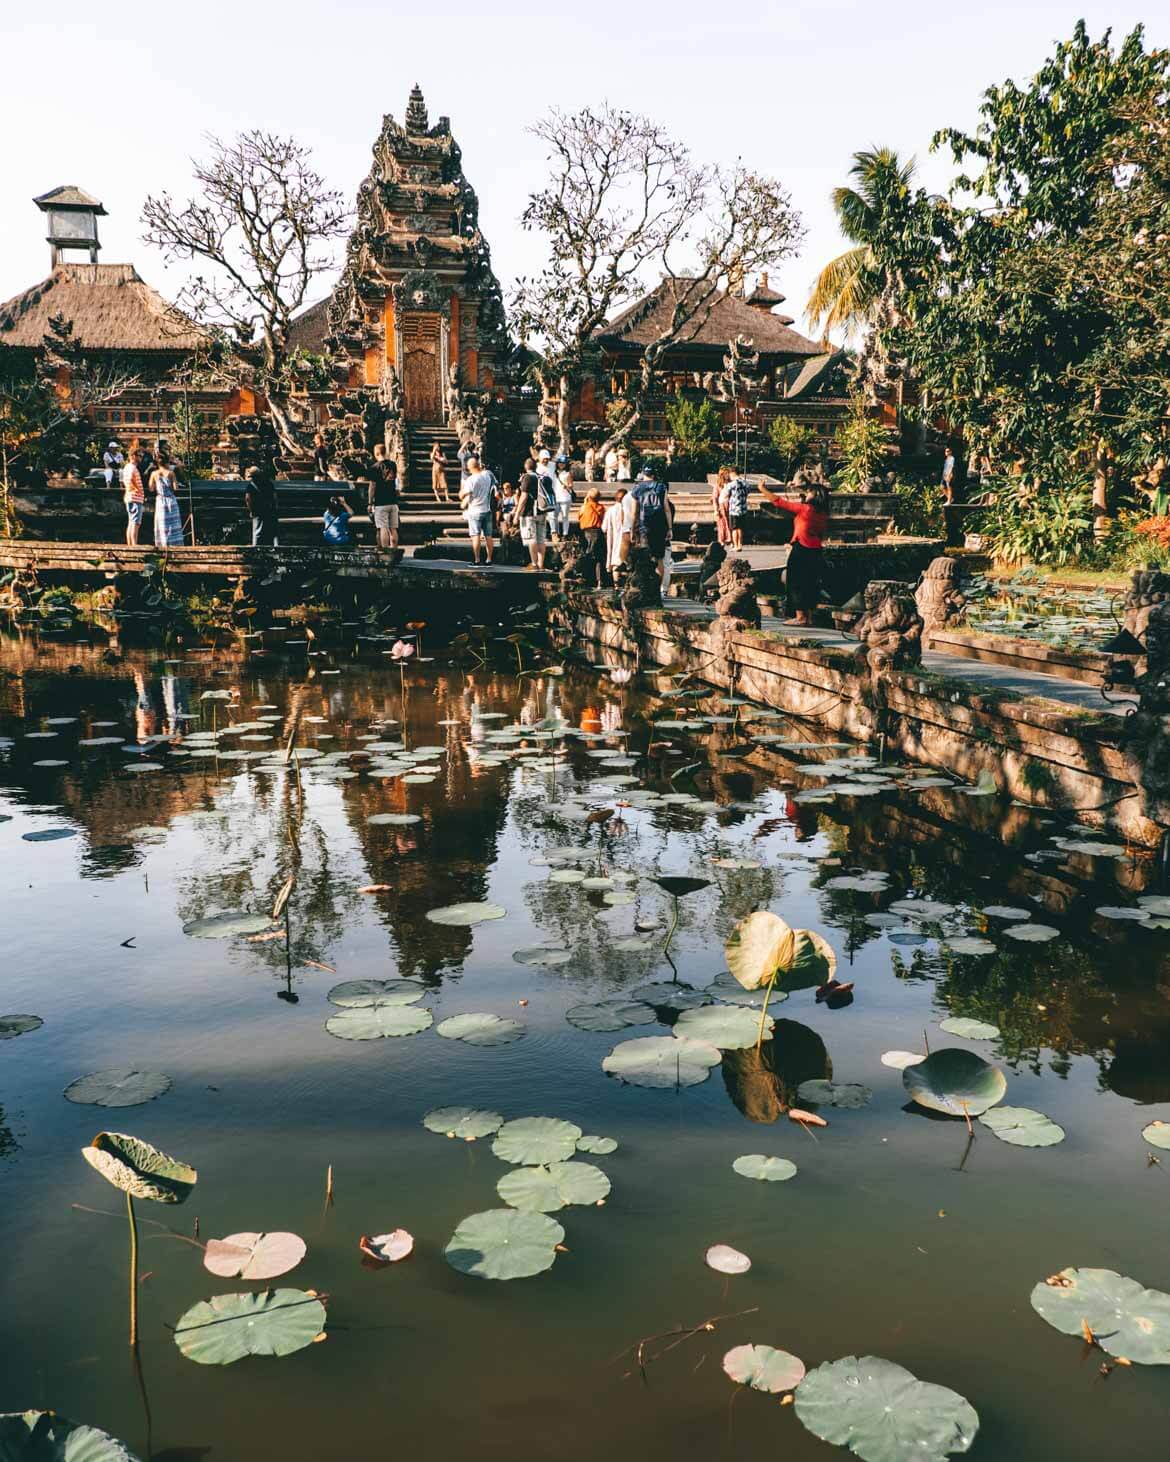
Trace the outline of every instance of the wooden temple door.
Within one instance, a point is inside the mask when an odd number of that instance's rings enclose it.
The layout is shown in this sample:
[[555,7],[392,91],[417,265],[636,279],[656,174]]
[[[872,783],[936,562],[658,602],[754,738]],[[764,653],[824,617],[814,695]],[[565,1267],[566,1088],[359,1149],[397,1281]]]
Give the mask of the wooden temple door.
[[440,321],[437,313],[407,314],[402,324],[403,378],[406,418],[410,422],[437,423],[442,420],[442,394],[440,348]]

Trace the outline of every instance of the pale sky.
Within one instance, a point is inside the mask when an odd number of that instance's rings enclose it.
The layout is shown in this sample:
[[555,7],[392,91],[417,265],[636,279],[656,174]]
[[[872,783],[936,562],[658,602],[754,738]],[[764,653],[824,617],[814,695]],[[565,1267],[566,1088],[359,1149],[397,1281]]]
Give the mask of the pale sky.
[[318,169],[351,200],[370,163],[370,150],[387,110],[401,120],[412,82],[421,83],[432,121],[447,113],[481,206],[480,218],[502,285],[539,264],[543,245],[517,227],[527,194],[543,177],[542,149],[525,128],[554,104],[568,111],[604,100],[643,112],[672,130],[704,161],[743,161],[783,180],[808,229],[801,253],[772,276],[802,328],[804,300],[817,269],[841,247],[829,199],[857,149],[883,143],[918,158],[925,182],[938,188],[950,177],[948,164],[927,151],[931,134],[942,125],[973,126],[982,90],[1010,76],[1023,82],[1084,14],[1094,38],[1111,24],[1117,40],[1141,19],[1150,45],[1170,45],[1170,0],[1115,4],[949,0],[821,0],[803,5],[777,0],[733,10],[715,0],[579,0],[571,9],[522,0],[491,7],[462,0],[425,6],[357,0],[302,4],[273,0],[153,0],[63,0],[38,9],[9,0],[0,7],[0,54],[6,59],[0,97],[0,302],[49,273],[43,219],[29,200],[61,183],[74,183],[102,200],[110,216],[101,220],[102,262],[129,262],[166,294],[180,282],[139,239],[143,196],[166,189],[186,198],[190,158],[202,152],[204,136],[259,126],[292,135],[312,148]]

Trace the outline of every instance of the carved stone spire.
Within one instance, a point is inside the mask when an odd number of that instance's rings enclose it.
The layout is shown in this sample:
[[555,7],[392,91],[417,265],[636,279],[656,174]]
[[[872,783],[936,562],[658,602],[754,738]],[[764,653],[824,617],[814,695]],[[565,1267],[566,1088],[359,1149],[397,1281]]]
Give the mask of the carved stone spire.
[[428,130],[428,115],[422,92],[417,82],[411,91],[405,115],[405,128],[408,133],[418,135],[425,135]]

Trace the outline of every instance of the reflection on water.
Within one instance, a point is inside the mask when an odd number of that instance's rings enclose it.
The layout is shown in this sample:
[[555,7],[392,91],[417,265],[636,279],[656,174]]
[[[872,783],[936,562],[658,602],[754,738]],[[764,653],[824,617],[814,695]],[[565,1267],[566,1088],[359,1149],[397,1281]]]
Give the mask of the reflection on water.
[[[142,1399],[123,1344],[124,1229],[70,1205],[115,1208],[76,1151],[104,1124],[141,1135],[200,1169],[189,1217],[203,1236],[289,1228],[305,1236],[309,1255],[289,1281],[329,1293],[329,1342],[287,1359],[201,1369],[180,1357],[166,1329],[195,1300],[236,1287],[204,1273],[197,1248],[144,1228],[143,1357],[156,1457],[370,1458],[403,1448],[426,1458],[709,1457],[781,1445],[796,1460],[832,1455],[771,1401],[732,1395],[718,1358],[744,1340],[780,1345],[814,1364],[846,1353],[881,1353],[968,1395],[983,1419],[976,1453],[999,1459],[1157,1454],[1170,1409],[1155,1372],[1116,1373],[1104,1390],[1026,1305],[1032,1283],[1066,1264],[1103,1264],[1168,1289],[1165,1172],[1148,1165],[1140,1127],[1170,1113],[1170,929],[1100,914],[1157,891],[1148,861],[1059,849],[1067,822],[935,786],[913,787],[914,771],[852,763],[870,793],[822,794],[811,748],[808,729],[776,720],[762,744],[716,698],[615,683],[592,669],[544,676],[412,666],[290,643],[284,654],[125,652],[25,639],[0,645],[0,893],[5,935],[0,1011],[38,1013],[45,1026],[0,1043],[0,1245],[7,1258],[0,1411],[51,1405],[146,1447]],[[760,1050],[728,1051],[709,1081],[680,1091],[646,1091],[605,1077],[600,1060],[622,1039],[667,1034],[674,1017],[609,1034],[576,1029],[564,1011],[656,980],[705,987],[723,971],[722,944],[740,917],[767,906],[831,939],[855,999],[834,1009],[806,989],[773,1006],[775,1038]],[[520,1115],[560,1115],[621,1144],[601,1165],[614,1185],[605,1208],[563,1210],[569,1252],[540,1278],[490,1286],[451,1272],[440,1251],[463,1216],[495,1206],[502,1166],[485,1144],[451,1144],[421,1128],[425,1110],[461,1103]],[[1054,1149],[1015,1150],[982,1133],[966,1156],[963,1123],[912,1121],[882,1051],[957,1043],[937,1028],[948,1014],[993,1022],[1001,1036],[975,1046],[1005,1066],[1011,1103],[1044,1110],[1070,1134]],[[523,1040],[482,1049],[435,1034],[370,1042],[332,1039],[326,993],[341,979],[417,978],[435,1020],[479,1010],[521,1021]],[[77,1075],[115,1065],[166,1071],[174,1087],[151,1105],[111,1113],[64,1103],[60,1093]],[[642,1334],[758,1306],[651,1369],[648,1389],[609,1362]],[[871,1086],[874,1100],[811,1133],[782,1119],[803,1081],[827,1078]],[[286,923],[229,941],[191,938],[182,927],[224,910],[266,911],[292,877]],[[385,1272],[362,1269],[357,1237],[402,1226],[416,1235],[415,1256]],[[757,1150],[798,1163],[792,1183],[752,1184],[731,1172],[735,1157]],[[752,1273],[728,1282],[703,1267],[704,1248],[718,1240],[752,1255]],[[490,899],[507,917],[467,928],[431,923],[428,911]],[[663,959],[671,902],[653,880],[673,873],[712,880],[678,902],[678,928]],[[517,963],[512,954],[543,945],[572,952],[563,963]],[[1051,942],[1017,942],[1007,931],[1022,921],[1056,927]],[[336,1175],[335,1205],[321,1208],[326,1168]],[[890,911],[910,895],[930,917]],[[968,939],[987,940],[988,954],[956,953]],[[710,717],[694,730],[650,724]]]

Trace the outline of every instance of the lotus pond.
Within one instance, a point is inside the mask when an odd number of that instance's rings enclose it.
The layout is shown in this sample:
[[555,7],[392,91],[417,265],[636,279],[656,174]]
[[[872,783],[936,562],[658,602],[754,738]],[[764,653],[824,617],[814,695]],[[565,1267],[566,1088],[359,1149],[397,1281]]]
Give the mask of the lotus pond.
[[[1170,897],[1151,862],[1087,830],[914,767],[882,765],[863,747],[815,742],[810,728],[683,683],[582,666],[540,675],[311,650],[136,652],[28,639],[0,641],[0,1249],[5,1259],[0,1413],[51,1410],[121,1440],[121,1447],[49,1417],[0,1420],[4,1457],[306,1462],[329,1458],[682,1460],[769,1454],[792,1459],[1029,1459],[1162,1456],[1170,1412]],[[137,1219],[137,1352],[128,1345],[128,1211]]]

